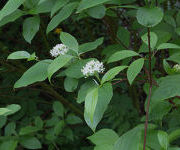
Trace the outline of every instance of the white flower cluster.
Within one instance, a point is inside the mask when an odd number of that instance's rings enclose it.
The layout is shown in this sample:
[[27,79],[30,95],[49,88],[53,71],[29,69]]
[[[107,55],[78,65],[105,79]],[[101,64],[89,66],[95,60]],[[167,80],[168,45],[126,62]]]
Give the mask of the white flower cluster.
[[176,66],[175,64],[173,68],[176,72],[180,72],[180,64],[176,64]]
[[54,46],[52,50],[50,50],[50,53],[52,57],[56,57],[60,55],[65,55],[68,51],[69,49],[66,45],[62,44],[56,44],[58,45]]
[[93,60],[89,61],[81,70],[81,72],[82,72],[84,76],[89,77],[87,76],[92,76],[97,73],[100,73],[104,72],[105,69],[102,62],[97,61]]

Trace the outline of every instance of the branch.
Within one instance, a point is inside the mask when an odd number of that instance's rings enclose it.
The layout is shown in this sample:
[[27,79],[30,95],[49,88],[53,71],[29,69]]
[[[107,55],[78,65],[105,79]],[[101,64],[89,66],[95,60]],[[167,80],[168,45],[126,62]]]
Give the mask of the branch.
[[[60,101],[64,106],[68,107],[73,111],[80,117],[83,118],[83,112],[78,108],[72,104],[62,96],[58,93],[49,85],[45,83],[41,82],[39,84],[42,88],[44,90],[50,95],[54,97]],[[8,62],[0,61],[0,64],[7,66],[6,67],[15,71],[17,71],[21,73],[24,73],[24,68],[23,70],[21,66],[21,68],[17,68],[20,67],[17,65],[18,67],[16,67],[7,63]]]
[[152,77],[151,62],[151,54],[152,56],[151,49],[150,37],[151,39],[150,34],[150,28],[148,28],[148,41],[149,55],[149,85],[150,83],[148,98],[147,106],[146,111],[146,119],[145,124],[144,137],[144,141],[143,150],[146,150],[146,146],[147,132],[148,125],[149,113],[150,102],[152,93],[152,82],[153,84],[152,80],[153,82]]

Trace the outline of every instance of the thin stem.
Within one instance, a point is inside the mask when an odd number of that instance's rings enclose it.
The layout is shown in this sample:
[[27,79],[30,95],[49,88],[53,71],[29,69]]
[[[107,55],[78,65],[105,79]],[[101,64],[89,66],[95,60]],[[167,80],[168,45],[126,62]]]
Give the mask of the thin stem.
[[145,123],[144,138],[144,143],[143,150],[147,149],[146,148],[147,131],[148,125],[149,113],[149,109],[150,103],[152,92],[152,82],[153,84],[152,79],[152,72],[151,68],[152,70],[151,65],[151,54],[152,56],[151,49],[150,37],[151,39],[150,34],[150,28],[148,28],[148,41],[149,55],[149,85],[150,83],[148,98],[147,106],[146,111],[146,119]]

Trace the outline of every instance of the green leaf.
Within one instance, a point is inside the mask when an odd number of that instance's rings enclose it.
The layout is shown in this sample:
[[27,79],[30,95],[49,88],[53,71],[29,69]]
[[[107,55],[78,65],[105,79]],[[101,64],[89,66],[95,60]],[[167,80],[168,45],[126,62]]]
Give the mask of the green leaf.
[[67,92],[72,92],[77,88],[78,84],[78,80],[73,78],[67,77],[66,78],[64,82],[64,87]]
[[9,111],[4,114],[4,116],[8,116],[13,114],[20,110],[21,108],[21,106],[16,104],[13,104],[9,105],[6,107]]
[[20,17],[24,15],[24,12],[18,9],[17,10],[5,17],[0,21],[0,27],[8,23],[13,22]]
[[84,77],[84,76],[81,71],[81,70],[85,64],[89,61],[94,59],[90,58],[90,59],[81,60],[83,59],[77,61],[71,65],[65,70],[65,74],[69,77],[78,79]]
[[180,26],[180,12],[179,10],[176,16],[177,27],[178,26]]
[[56,2],[53,7],[51,11],[51,17],[60,9],[70,1],[68,0],[60,0],[56,1]]
[[157,136],[158,136],[158,140],[161,146],[164,150],[168,150],[169,142],[168,134],[166,132],[162,131],[159,130]]
[[64,115],[64,108],[62,104],[58,101],[55,101],[53,104],[53,110],[57,116],[63,117]]
[[97,87],[97,84],[93,81],[92,80],[87,82],[86,82],[81,86],[79,92],[78,90],[78,95],[77,102],[80,103],[84,102],[85,100],[85,98],[88,92],[93,88]]
[[119,61],[126,58],[136,56],[140,55],[139,54],[133,51],[129,50],[123,50],[118,52],[117,52],[110,56],[109,60],[108,58],[108,63],[110,63],[114,62]]
[[77,2],[72,2],[74,3],[70,3],[68,4],[64,7],[63,8],[56,16],[54,16],[48,25],[46,32],[47,34],[59,25],[59,24],[70,16],[76,7],[77,6]]
[[42,147],[40,141],[35,137],[26,137],[28,138],[23,138],[20,142],[20,143],[24,148],[31,149],[36,149],[34,150],[38,149],[41,149]]
[[165,15],[164,18],[165,22],[174,27],[175,29],[176,27],[176,23],[174,18],[170,15]]
[[93,119],[97,103],[98,99],[98,88],[93,88],[92,90],[87,93],[85,100],[85,111],[88,117],[89,119],[90,117],[91,123],[93,123]]
[[11,122],[7,124],[5,128],[5,136],[10,136],[16,133],[15,128],[16,130],[16,126],[15,122]]
[[115,67],[111,69],[104,75],[102,79],[101,84],[105,83],[106,81],[110,81],[111,80],[118,74],[120,74],[118,73],[126,68],[128,67],[126,66],[117,66],[119,67]]
[[69,114],[66,119],[66,122],[71,125],[78,124],[82,123],[82,120],[78,117],[73,114]]
[[150,109],[149,116],[149,121],[162,121],[163,117],[168,114],[171,109],[172,109],[172,105],[167,101],[160,101],[162,102],[158,102],[156,105],[152,105],[154,106]]
[[55,124],[54,131],[55,135],[57,136],[62,132],[65,125],[64,120],[59,121],[56,125]]
[[4,128],[4,124],[5,125],[7,121],[7,117],[5,116],[0,116],[0,130],[3,126]]
[[105,145],[95,146],[94,150],[113,150],[113,145],[103,144]]
[[4,141],[0,146],[0,150],[16,150],[16,148],[18,143],[19,142],[14,140],[10,140],[8,141]]
[[61,42],[66,45],[69,49],[74,50],[76,52],[78,52],[79,48],[79,45],[75,37],[74,37],[68,33],[64,32],[61,32],[60,37]]
[[81,0],[81,3],[80,1],[79,5],[77,9],[77,13],[78,13],[86,9],[99,5],[107,2],[111,0],[98,0],[94,1],[90,0]]
[[132,63],[131,64],[128,69],[127,72],[127,77],[130,84],[131,85],[136,77],[140,72],[143,67],[144,63],[144,59],[142,58],[141,58],[137,60]]
[[35,53],[35,52],[31,54],[27,61],[30,61],[38,59],[37,58],[36,54]]
[[98,5],[100,6],[96,6],[91,8],[87,10],[88,15],[96,19],[101,19],[105,16],[106,12],[106,7],[103,5]]
[[44,0],[40,2],[38,2],[40,3],[28,11],[29,14],[37,15],[41,13],[45,13],[50,12],[56,1],[57,0]]
[[39,132],[39,128],[38,128],[34,126],[27,126],[22,128],[21,127],[19,134],[20,135],[26,135],[37,132],[38,130]]
[[178,52],[170,56],[167,60],[175,62],[180,64],[180,53]]
[[66,55],[61,55],[59,56],[52,61],[52,62],[48,67],[48,76],[49,82],[51,79],[52,75],[56,72],[61,68],[65,66],[73,57],[74,56]]
[[180,148],[178,147],[169,147],[168,150],[180,150]]
[[17,51],[12,53],[6,58],[9,59],[27,59],[31,56],[30,55],[28,52],[24,51]]
[[127,47],[129,47],[130,41],[130,32],[126,29],[123,27],[119,26],[117,33],[117,37],[120,41],[121,40],[122,43]]
[[86,43],[79,46],[79,53],[81,54],[94,50],[103,43],[104,39],[102,36],[101,38],[99,38],[93,42]]
[[[157,35],[155,34],[157,33],[151,32],[150,33],[150,44],[152,49],[154,49],[157,43],[158,39]],[[148,33],[144,34],[141,38],[144,43],[148,46]]]
[[136,15],[139,24],[140,24],[146,27],[153,27],[160,23],[162,21],[164,13],[163,15],[162,9],[157,7],[151,8],[140,7],[137,12],[137,17]]
[[97,146],[106,145],[104,144],[110,145],[114,145],[114,143],[118,140],[119,136],[118,137],[117,133],[110,129],[102,129],[100,130],[91,136],[87,138],[89,139],[89,140]]
[[52,61],[53,60],[45,60],[41,61],[37,63],[27,70],[17,82],[15,83],[14,88],[17,88],[24,87],[39,81],[44,81],[48,76],[47,70],[49,65]]
[[39,129],[43,128],[43,124],[44,124],[42,119],[38,116],[38,117],[35,118],[35,126],[39,128]]
[[36,17],[30,17],[24,20],[23,25],[23,36],[25,40],[29,43],[31,43],[32,40],[38,31],[39,29],[40,24],[40,20],[39,16],[34,16]]
[[169,132],[169,143],[171,143],[179,138],[180,138],[180,129],[175,129],[177,130],[173,130],[170,134]]
[[141,145],[141,133],[143,129],[143,128],[142,124],[141,126],[138,126],[132,129],[124,134],[118,139],[114,145],[114,146],[113,150],[126,150],[124,149],[131,150],[139,150],[139,148]]
[[180,37],[180,27],[179,27],[175,29],[175,31]]
[[8,1],[2,9],[1,8],[0,15],[0,21],[6,16],[10,15],[12,13],[17,10],[20,5],[24,3],[25,0],[8,0]]
[[176,84],[180,82],[180,76],[179,74],[177,75],[170,75],[159,79],[160,82],[159,85],[153,93],[152,96],[151,103],[152,107],[160,102],[166,99],[171,98],[176,96],[180,96],[180,88],[179,84]]
[[172,43],[164,43],[160,44],[157,48],[157,50],[166,49],[180,49],[180,46]]
[[6,108],[0,108],[0,116],[6,114],[8,112],[10,112],[10,110]]
[[[95,110],[95,112],[93,107],[93,109],[91,109],[94,111],[93,117],[92,116],[92,111],[91,113],[91,117],[86,111],[86,110],[85,108],[84,117],[86,122],[90,128],[94,131],[95,131],[96,127],[101,120],[105,111],[106,110],[109,103],[113,95],[113,91],[112,86],[110,83],[107,83],[102,86],[98,88],[98,98]],[[89,100],[93,100],[89,97],[88,96]],[[92,119],[92,117],[93,118],[93,122]],[[89,111],[89,108],[88,109]]]
[[164,70],[165,70],[167,74],[172,74],[172,69],[166,60],[164,58],[163,63]]

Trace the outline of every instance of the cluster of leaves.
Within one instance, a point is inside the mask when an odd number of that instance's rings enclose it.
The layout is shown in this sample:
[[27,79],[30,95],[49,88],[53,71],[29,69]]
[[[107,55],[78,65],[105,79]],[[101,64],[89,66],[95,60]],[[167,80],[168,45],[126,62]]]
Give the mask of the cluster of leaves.
[[[160,0],[59,0],[7,0],[2,7],[0,13],[0,30],[1,36],[0,47],[3,53],[0,57],[1,71],[0,99],[2,108],[0,108],[0,150],[31,149],[45,149],[52,150],[56,149],[109,150],[143,150],[144,136],[144,128],[146,105],[149,95],[151,100],[149,112],[149,127],[148,125],[146,148],[148,150],[180,150],[180,121],[178,121],[180,117],[179,101],[180,97],[180,51],[180,14],[178,1]],[[90,60],[98,60],[103,62],[105,67],[105,73],[85,78],[81,70]],[[62,43],[69,48],[68,53],[54,58],[50,56],[49,52],[56,43]],[[148,90],[151,89],[151,81],[152,83],[152,97]],[[4,31],[8,34],[3,35]]]

